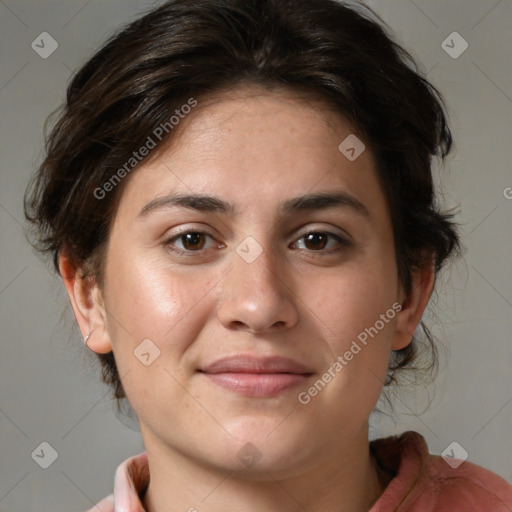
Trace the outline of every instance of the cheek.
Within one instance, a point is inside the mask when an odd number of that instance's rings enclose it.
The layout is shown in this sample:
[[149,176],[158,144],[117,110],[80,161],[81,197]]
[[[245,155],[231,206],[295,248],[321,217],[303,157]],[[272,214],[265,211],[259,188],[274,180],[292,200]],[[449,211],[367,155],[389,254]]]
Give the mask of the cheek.
[[[356,404],[367,403],[370,410],[380,394],[385,378],[391,352],[391,345],[394,333],[396,312],[392,305],[396,305],[396,274],[392,265],[386,272],[377,262],[373,265],[363,265],[344,270],[320,281],[314,292],[310,292],[310,303],[316,315],[321,319],[326,342],[330,359],[325,370],[331,369],[331,373],[336,375],[329,384],[325,398],[337,401],[342,397]],[[335,367],[331,366],[337,361],[341,363]]]
[[[334,345],[341,350],[362,332],[374,324],[395,302],[397,298],[397,291],[396,271],[392,265],[385,268],[377,262],[371,263],[362,261],[357,263],[324,275],[315,280],[315,287],[305,286],[302,294],[308,294],[310,307],[322,321],[328,334]],[[385,328],[381,329],[387,338],[391,333],[391,322],[387,322]]]
[[352,282],[348,279],[339,284],[353,284],[350,288],[338,294],[330,294],[337,299],[324,305],[323,309],[318,309],[318,313],[323,315],[329,328],[325,330],[326,351],[329,355],[325,367],[308,389],[300,390],[306,393],[297,398],[301,404],[307,403],[306,410],[311,416],[322,415],[324,410],[329,410],[329,425],[333,432],[341,425],[358,425],[364,423],[374,408],[382,392],[389,363],[396,313],[392,306],[394,302],[390,294],[383,288],[379,289],[375,282],[369,280],[365,283],[361,280]]
[[123,360],[130,364],[134,352],[143,340],[151,340],[158,348],[168,362],[177,361],[183,353],[199,334],[203,317],[207,316],[208,298],[204,293],[211,285],[196,271],[179,271],[163,261],[148,261],[143,258],[127,258],[122,260],[113,256],[112,261],[115,265],[116,271],[111,273],[106,283],[107,298],[112,296],[112,301],[106,305],[110,309],[112,320],[109,324],[116,359],[121,365]]
[[[106,275],[106,297],[112,298],[106,305],[110,312],[109,329],[117,366],[124,388],[132,406],[140,417],[153,418],[156,423],[163,417],[168,419],[170,415],[169,405],[184,410],[191,405],[180,383],[185,382],[190,375],[186,372],[191,370],[180,364],[182,356],[198,337],[211,309],[206,292],[212,285],[196,271],[194,275],[173,268],[166,264],[137,258],[117,259],[112,257],[116,271]],[[176,416],[173,421],[180,422]]]

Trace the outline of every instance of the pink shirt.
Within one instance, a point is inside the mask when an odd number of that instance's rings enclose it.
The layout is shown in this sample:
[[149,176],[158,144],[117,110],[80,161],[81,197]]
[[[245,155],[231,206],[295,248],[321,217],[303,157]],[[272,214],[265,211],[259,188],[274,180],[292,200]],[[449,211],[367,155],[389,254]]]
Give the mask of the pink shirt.
[[[381,466],[396,474],[369,512],[512,512],[512,486],[499,476],[481,467],[466,461],[461,463],[457,468],[453,468],[440,456],[430,455],[424,438],[418,433],[409,431],[398,437],[394,436],[373,441],[369,445]],[[143,453],[128,459],[117,468],[113,493],[88,512],[144,512],[140,498],[144,493],[149,482],[149,474],[147,456]]]

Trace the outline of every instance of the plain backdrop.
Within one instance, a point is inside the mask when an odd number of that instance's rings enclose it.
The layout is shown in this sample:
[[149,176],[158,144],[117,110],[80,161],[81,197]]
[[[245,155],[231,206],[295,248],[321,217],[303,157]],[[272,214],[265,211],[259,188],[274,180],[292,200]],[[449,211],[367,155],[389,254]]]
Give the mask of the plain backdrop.
[[[62,102],[70,76],[113,30],[159,2],[124,0],[0,0],[1,57],[0,70],[1,139],[0,234],[0,511],[71,512],[86,510],[112,490],[115,469],[122,460],[144,449],[133,418],[115,415],[108,389],[100,384],[97,370],[91,365],[78,335],[61,281],[24,240],[22,198],[28,179],[42,159],[43,125],[47,116]],[[396,37],[421,63],[423,70],[446,97],[456,146],[447,166],[436,173],[446,208],[458,207],[465,256],[440,277],[441,288],[426,318],[444,346],[442,370],[435,386],[408,388],[395,398],[394,412],[372,416],[371,438],[413,429],[425,436],[432,453],[440,453],[455,440],[468,454],[468,460],[487,467],[512,482],[512,342],[512,171],[511,119],[512,115],[511,34],[512,4],[510,0],[377,0],[368,2],[394,30]],[[48,32],[58,44],[57,50],[45,60],[30,45],[43,32]],[[40,467],[33,456],[45,441],[59,454],[48,470]],[[459,51],[466,40],[469,48],[454,59],[441,45],[450,35],[449,44]]]

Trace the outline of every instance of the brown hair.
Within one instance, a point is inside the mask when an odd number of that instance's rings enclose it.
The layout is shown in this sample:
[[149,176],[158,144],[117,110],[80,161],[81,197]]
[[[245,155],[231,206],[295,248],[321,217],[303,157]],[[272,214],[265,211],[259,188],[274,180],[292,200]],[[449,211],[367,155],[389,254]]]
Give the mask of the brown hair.
[[[203,99],[209,94],[245,84],[305,90],[324,99],[348,119],[377,157],[379,176],[390,206],[394,231],[397,266],[401,281],[409,291],[412,272],[433,263],[438,272],[450,255],[458,250],[459,244],[451,214],[439,212],[432,179],[431,159],[437,155],[444,159],[453,144],[441,96],[419,72],[413,58],[387,34],[384,25],[368,7],[352,7],[335,0],[171,0],[138,19],[111,38],[76,74],[67,89],[67,98],[46,140],[46,156],[25,195],[26,218],[34,224],[38,249],[53,254],[55,266],[62,250],[88,274],[102,282],[102,263],[111,225],[126,177],[103,198],[98,192],[133,156],[134,150],[143,146],[151,134],[192,98]],[[418,351],[416,338],[405,348],[392,353],[386,385],[395,380],[397,370],[415,367]],[[117,399],[125,397],[113,354],[100,355],[104,381],[112,386]],[[425,339],[432,350],[430,370],[437,366],[436,347],[428,329],[422,324]],[[158,145],[173,138],[170,126]]]

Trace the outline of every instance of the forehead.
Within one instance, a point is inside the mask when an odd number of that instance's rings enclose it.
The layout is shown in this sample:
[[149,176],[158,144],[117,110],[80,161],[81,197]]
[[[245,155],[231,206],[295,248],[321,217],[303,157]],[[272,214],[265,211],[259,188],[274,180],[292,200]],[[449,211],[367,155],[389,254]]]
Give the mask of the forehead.
[[326,102],[314,97],[291,91],[269,91],[254,87],[227,91],[198,102],[193,112],[183,118],[167,144],[159,150],[157,155],[135,171],[123,195],[121,203],[136,206],[147,200],[176,191],[219,195],[236,205],[256,205],[263,198],[282,203],[289,198],[330,188],[340,188],[356,195],[365,189],[369,191],[375,187],[376,178],[374,158],[370,151],[365,150],[356,160],[350,161],[339,149],[340,143],[350,136],[354,137],[354,129],[345,117],[336,111]]
[[[181,142],[186,139],[185,144],[190,147],[203,145],[207,146],[214,138],[219,150],[232,151],[245,150],[239,152],[242,158],[246,152],[254,151],[265,157],[266,151],[290,149],[300,154],[300,148],[337,148],[340,135],[354,131],[347,119],[334,109],[330,103],[306,91],[281,89],[269,90],[256,86],[248,86],[221,92],[200,100],[194,112],[183,120],[178,128],[175,139],[171,140],[169,155],[180,151]],[[289,157],[289,153],[284,154]]]

